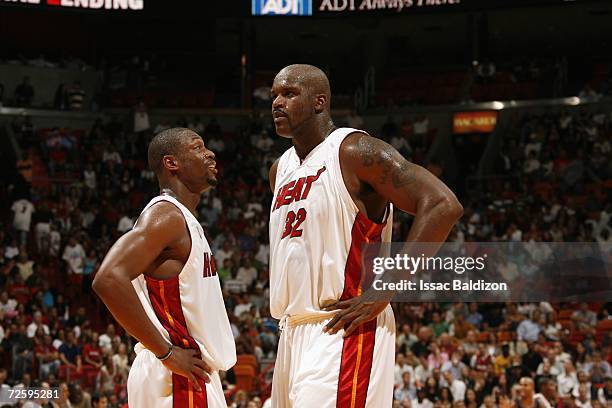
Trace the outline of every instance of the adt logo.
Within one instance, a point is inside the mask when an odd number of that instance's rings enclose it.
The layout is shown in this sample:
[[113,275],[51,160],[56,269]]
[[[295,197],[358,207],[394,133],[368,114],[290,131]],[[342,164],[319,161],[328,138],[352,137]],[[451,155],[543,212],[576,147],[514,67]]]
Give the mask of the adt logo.
[[312,0],[252,0],[252,15],[295,15],[308,16],[312,15]]

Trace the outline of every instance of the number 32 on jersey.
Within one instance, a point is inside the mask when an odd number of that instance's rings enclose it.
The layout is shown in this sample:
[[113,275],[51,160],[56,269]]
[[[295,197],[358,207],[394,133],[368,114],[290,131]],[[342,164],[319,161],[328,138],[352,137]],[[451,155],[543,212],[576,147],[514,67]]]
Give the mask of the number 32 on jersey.
[[299,228],[304,221],[307,215],[306,209],[302,208],[298,208],[297,212],[289,211],[286,218],[285,227],[281,239],[288,237],[298,237],[302,236],[303,230]]

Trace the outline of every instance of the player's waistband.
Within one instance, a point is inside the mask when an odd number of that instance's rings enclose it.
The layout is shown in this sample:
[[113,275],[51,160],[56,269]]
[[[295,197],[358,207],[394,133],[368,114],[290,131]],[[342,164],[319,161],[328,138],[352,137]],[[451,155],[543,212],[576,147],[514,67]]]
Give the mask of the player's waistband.
[[300,314],[292,315],[283,315],[279,323],[279,328],[281,331],[287,329],[296,327],[301,325],[310,324],[316,324],[325,321],[334,317],[338,310],[334,311],[320,311]]

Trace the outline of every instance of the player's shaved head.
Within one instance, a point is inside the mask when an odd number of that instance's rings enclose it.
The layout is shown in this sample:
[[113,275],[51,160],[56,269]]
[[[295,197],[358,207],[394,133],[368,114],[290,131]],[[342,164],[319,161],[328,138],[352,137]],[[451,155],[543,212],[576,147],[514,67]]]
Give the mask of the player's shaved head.
[[284,68],[277,74],[276,79],[294,81],[305,88],[311,95],[324,94],[327,98],[327,111],[330,107],[331,92],[330,85],[327,75],[319,68],[315,66],[306,64],[292,64]]
[[154,136],[149,145],[148,150],[148,164],[151,170],[159,177],[161,174],[163,168],[162,161],[163,157],[167,155],[179,156],[181,148],[195,136],[198,134],[187,128],[171,128],[161,132]]

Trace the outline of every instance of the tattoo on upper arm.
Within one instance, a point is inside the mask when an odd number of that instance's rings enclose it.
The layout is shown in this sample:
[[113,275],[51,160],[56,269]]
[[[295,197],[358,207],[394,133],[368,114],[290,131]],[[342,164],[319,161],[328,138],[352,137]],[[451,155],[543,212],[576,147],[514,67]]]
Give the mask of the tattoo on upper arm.
[[370,167],[375,164],[382,167],[382,172],[377,182],[382,185],[386,184],[390,179],[394,188],[400,188],[413,183],[416,179],[413,165],[405,160],[394,157],[393,151],[389,150],[389,146],[382,141],[368,137],[362,137],[359,141],[358,149],[363,167]]
[[412,183],[416,180],[414,168],[409,162],[406,161],[399,164],[394,170],[392,174],[392,183],[395,188],[399,188],[403,187]]

